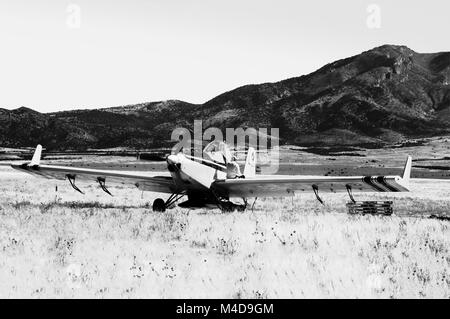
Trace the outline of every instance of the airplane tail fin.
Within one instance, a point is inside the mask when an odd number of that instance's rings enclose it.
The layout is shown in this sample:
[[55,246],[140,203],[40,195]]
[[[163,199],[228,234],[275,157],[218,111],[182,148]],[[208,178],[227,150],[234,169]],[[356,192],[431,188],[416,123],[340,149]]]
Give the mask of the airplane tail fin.
[[37,146],[31,161],[29,165],[32,166],[41,164],[40,163],[41,155],[42,151],[42,147],[39,143]]
[[412,157],[408,155],[407,160],[403,171],[402,178],[405,182],[409,182],[411,173],[412,165]]
[[254,148],[253,147],[249,147],[247,154],[244,170],[243,175],[246,177],[254,177],[256,174],[256,152]]

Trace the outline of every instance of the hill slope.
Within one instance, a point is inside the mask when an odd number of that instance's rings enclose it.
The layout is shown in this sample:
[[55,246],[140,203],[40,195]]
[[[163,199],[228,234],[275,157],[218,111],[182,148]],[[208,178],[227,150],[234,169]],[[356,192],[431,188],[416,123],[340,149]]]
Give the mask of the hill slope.
[[194,119],[203,119],[203,128],[214,126],[224,129],[228,127],[279,127],[282,142],[303,145],[382,145],[413,137],[448,134],[450,130],[450,52],[422,54],[403,46],[385,45],[351,57],[331,63],[308,75],[289,79],[278,82],[244,86],[223,94],[203,104],[192,104],[174,100],[94,110],[81,110],[42,114],[26,108],[22,108],[11,111],[0,109],[0,146],[30,146],[43,142],[49,149],[86,148],[99,148],[120,146],[137,147],[167,146],[171,131],[176,127],[192,128]]

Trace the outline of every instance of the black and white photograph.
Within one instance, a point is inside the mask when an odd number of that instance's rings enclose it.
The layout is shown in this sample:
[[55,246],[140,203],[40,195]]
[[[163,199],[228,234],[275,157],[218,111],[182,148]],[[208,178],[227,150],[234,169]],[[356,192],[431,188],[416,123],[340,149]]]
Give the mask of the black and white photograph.
[[249,314],[280,317],[281,309],[276,300],[323,299],[450,299],[450,4],[447,0],[421,1],[413,0],[312,0],[114,0],[0,0],[0,299],[152,299],[175,302],[164,312],[172,315],[206,317]]

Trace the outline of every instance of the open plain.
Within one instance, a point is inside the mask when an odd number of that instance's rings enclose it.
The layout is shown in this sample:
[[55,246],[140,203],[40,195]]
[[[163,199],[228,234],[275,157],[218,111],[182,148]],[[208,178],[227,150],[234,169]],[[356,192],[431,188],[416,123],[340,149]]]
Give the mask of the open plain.
[[[141,192],[131,186],[110,187],[113,197],[106,194],[95,184],[78,183],[87,195],[76,193],[66,181],[40,179],[15,171],[5,165],[0,167],[0,297],[63,298],[78,297],[111,298],[115,297],[160,298],[268,298],[367,298],[450,298],[450,222],[444,219],[450,215],[450,180],[414,179],[411,183],[412,193],[382,194],[355,194],[358,200],[394,200],[394,216],[353,216],[346,213],[347,194],[323,194],[325,205],[320,205],[312,193],[298,194],[291,198],[276,198],[258,199],[253,208],[245,212],[223,213],[218,210],[191,210],[175,208],[163,214],[151,212],[151,203],[159,194]],[[121,163],[129,170],[132,160],[104,158],[101,163]],[[398,164],[394,171],[400,173],[404,154],[400,153],[389,161]],[[345,163],[350,157],[339,157],[328,164],[335,165],[336,160]],[[303,162],[318,163],[306,155]],[[83,160],[87,166],[100,160]],[[330,157],[316,156],[326,162]],[[431,215],[444,217],[440,219],[430,219]]]

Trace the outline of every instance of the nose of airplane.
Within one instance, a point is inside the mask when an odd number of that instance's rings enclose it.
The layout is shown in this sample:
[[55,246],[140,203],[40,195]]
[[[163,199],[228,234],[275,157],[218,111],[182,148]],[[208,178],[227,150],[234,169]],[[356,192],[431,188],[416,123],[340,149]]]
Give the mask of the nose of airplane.
[[177,155],[169,155],[167,158],[168,169],[171,173],[172,172],[179,170],[181,166],[179,158]]
[[178,156],[174,155],[170,155],[167,157],[167,161],[169,165],[170,164],[174,165],[179,163],[179,161]]

